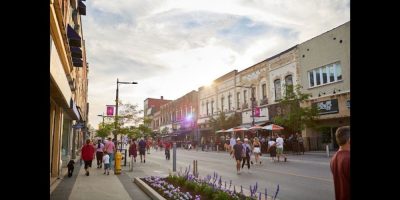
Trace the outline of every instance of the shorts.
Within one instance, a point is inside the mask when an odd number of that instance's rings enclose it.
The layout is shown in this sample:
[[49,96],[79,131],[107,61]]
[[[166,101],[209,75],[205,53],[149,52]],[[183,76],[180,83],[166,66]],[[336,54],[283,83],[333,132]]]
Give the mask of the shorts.
[[242,159],[242,155],[240,154],[241,155],[236,155],[235,153],[235,159],[241,161]]
[[276,153],[279,155],[283,153],[283,148],[276,148]]
[[260,147],[254,147],[254,151],[252,152],[256,153],[260,153]]
[[106,164],[104,164],[104,169],[107,170],[105,169],[110,169],[110,164],[108,163]]
[[145,155],[145,153],[146,149],[144,148],[140,148],[139,151],[140,155]]
[[85,167],[83,168],[87,169],[88,167],[92,167],[92,160],[88,160],[90,161],[84,161],[85,165]]

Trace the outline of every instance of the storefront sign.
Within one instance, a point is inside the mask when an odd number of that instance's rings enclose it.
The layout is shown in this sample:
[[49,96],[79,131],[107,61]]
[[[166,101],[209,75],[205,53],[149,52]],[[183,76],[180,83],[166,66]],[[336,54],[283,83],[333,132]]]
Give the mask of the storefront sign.
[[316,106],[318,110],[318,114],[321,115],[337,113],[339,112],[338,104],[338,100],[336,99],[332,99],[330,100],[313,103],[313,106]]

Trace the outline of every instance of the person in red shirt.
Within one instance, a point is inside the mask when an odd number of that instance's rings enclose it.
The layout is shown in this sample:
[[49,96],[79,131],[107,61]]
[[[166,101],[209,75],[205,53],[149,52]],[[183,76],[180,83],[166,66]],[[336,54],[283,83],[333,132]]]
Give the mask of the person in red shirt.
[[89,176],[89,167],[91,167],[93,158],[94,158],[95,147],[91,144],[91,140],[87,138],[86,143],[82,148],[81,150],[81,154],[82,160],[83,160],[85,164],[86,176]]
[[340,147],[338,151],[334,155],[331,160],[330,166],[333,176],[334,181],[335,193],[336,200],[350,200],[350,142],[350,126],[345,126],[337,129],[336,134],[336,141]]

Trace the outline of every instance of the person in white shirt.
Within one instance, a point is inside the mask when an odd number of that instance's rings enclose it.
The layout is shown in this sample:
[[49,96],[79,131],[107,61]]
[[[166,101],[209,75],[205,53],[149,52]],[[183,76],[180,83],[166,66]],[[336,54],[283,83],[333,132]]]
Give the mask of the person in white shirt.
[[230,145],[231,153],[233,151],[233,147],[236,143],[236,139],[232,134],[232,137],[231,137],[229,145]]
[[284,158],[285,163],[287,161],[287,157],[283,154],[283,147],[284,141],[282,137],[281,136],[280,134],[276,140],[276,144],[277,150],[276,148],[278,160],[279,163],[280,156],[283,156]]
[[109,175],[110,163],[110,157],[107,152],[105,152],[103,157],[104,169],[104,173],[105,175],[107,171],[107,175]]

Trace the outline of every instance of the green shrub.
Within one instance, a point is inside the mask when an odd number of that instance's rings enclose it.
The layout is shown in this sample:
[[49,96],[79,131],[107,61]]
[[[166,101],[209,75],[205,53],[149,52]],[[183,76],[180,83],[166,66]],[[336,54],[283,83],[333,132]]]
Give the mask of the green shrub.
[[197,184],[191,181],[186,181],[185,186],[188,190],[194,190],[195,189]]
[[219,191],[220,192],[214,193],[214,194],[212,199],[215,200],[224,200],[231,199],[230,195],[227,194],[227,193]]

